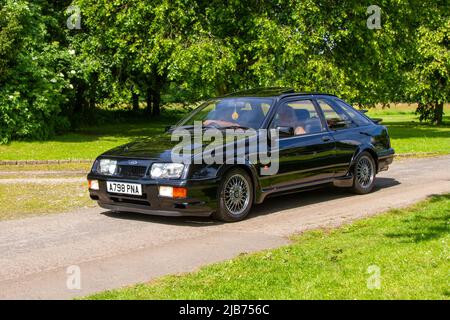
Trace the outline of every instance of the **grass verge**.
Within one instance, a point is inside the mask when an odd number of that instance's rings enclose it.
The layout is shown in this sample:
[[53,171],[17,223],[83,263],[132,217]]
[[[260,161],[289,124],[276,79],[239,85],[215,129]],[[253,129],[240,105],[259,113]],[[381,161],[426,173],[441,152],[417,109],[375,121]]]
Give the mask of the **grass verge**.
[[78,208],[95,206],[95,203],[89,198],[86,182],[68,182],[49,185],[47,184],[25,183],[0,184],[0,220],[6,220],[24,218],[32,216],[42,215],[51,213],[66,212]]
[[[432,198],[406,209],[392,210],[380,216],[365,219],[337,229],[312,231],[293,237],[294,243],[287,246],[250,255],[244,255],[232,260],[204,267],[197,272],[183,275],[167,276],[153,282],[101,293],[88,297],[90,299],[450,299],[449,273],[450,211],[450,195],[433,196]],[[380,287],[376,288],[377,271],[379,270]]]
[[373,118],[383,118],[382,124],[387,125],[391,139],[391,143],[397,154],[428,154],[441,155],[450,153],[450,116],[448,116],[450,112],[450,104],[445,105],[445,112],[447,116],[444,116],[444,124],[438,126],[419,122],[419,116],[414,114],[417,105],[397,104],[385,109],[378,107],[369,111],[368,115]]
[[56,163],[54,164],[41,164],[7,165],[0,165],[0,174],[3,172],[12,172],[22,174],[26,174],[30,172],[69,172],[80,173],[82,172],[86,174],[89,172],[92,166],[92,163],[62,163],[60,164]]

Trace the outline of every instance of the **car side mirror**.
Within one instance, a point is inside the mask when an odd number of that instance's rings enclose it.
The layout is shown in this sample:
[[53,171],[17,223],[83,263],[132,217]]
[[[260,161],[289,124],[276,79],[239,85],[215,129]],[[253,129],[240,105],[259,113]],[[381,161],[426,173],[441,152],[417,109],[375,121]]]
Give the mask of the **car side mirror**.
[[293,127],[285,126],[280,126],[276,127],[276,130],[278,130],[279,136],[279,137],[283,137],[292,136],[294,135],[294,129]]

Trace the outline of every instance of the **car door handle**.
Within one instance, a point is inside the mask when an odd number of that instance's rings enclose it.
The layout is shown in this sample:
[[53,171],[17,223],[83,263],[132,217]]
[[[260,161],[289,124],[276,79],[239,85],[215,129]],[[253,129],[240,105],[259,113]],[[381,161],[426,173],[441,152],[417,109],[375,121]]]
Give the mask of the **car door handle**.
[[329,136],[324,136],[320,139],[322,139],[322,141],[327,142],[331,140],[331,137]]

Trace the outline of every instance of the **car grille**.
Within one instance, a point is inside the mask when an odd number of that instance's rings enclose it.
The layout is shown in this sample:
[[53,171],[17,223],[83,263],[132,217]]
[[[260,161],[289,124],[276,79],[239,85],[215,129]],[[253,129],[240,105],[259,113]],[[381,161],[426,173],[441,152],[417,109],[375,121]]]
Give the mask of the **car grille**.
[[123,165],[118,165],[117,175],[124,177],[133,177],[137,178],[144,177],[146,174],[147,170],[147,166],[143,166]]
[[115,203],[119,203],[117,204],[124,203],[133,204],[137,205],[146,206],[151,206],[150,202],[146,201],[148,200],[140,199],[134,199],[124,198],[114,197],[110,197],[110,199]]

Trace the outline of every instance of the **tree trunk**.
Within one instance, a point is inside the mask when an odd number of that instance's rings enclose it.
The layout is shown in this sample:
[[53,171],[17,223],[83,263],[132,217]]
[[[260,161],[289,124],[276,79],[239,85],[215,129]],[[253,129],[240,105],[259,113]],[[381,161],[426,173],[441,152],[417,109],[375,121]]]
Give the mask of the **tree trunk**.
[[444,104],[442,103],[437,103],[435,106],[434,114],[433,119],[433,123],[437,125],[441,125],[443,121],[443,108]]
[[91,111],[94,110],[96,104],[96,100],[97,94],[96,90],[98,83],[98,74],[96,73],[95,72],[92,76],[89,86],[87,105],[87,106]]
[[218,96],[222,96],[228,93],[228,88],[226,83],[224,82],[222,82],[216,86],[216,93]]
[[88,106],[89,106],[89,110],[93,110],[95,108],[96,104],[96,99],[95,94],[92,94],[92,91],[89,97],[89,101]]
[[148,115],[151,115],[152,113],[152,92],[151,88],[149,88],[147,89],[146,102],[147,106],[146,111]]
[[155,90],[157,91],[153,91],[153,111],[152,115],[155,116],[159,116],[161,112],[160,107],[161,98],[161,94],[159,90]]
[[132,93],[132,98],[133,112],[138,112],[139,110],[139,95],[137,93],[133,92]]
[[77,81],[76,85],[75,83],[76,89],[76,93],[74,101],[73,114],[74,116],[83,114],[87,107],[86,108],[87,102],[85,96],[86,95],[87,87],[84,81]]

